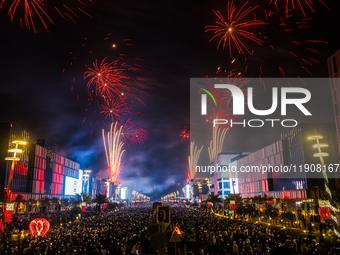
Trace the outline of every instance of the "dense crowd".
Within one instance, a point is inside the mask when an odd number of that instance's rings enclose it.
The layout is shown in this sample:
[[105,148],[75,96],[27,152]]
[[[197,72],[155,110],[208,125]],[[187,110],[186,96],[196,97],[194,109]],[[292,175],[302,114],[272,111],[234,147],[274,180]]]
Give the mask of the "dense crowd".
[[[74,220],[69,212],[60,212],[30,215],[30,219],[16,220],[12,223],[5,226],[4,232],[1,236],[0,254],[31,254],[35,255],[46,254],[70,254],[74,255],[87,254],[95,255],[108,254],[155,254],[152,248],[152,240],[149,235],[148,227],[154,220],[153,207],[126,207],[115,211],[100,213],[88,212],[80,219]],[[273,228],[220,217],[206,211],[177,207],[171,207],[171,223],[164,238],[168,241],[176,224],[182,232],[181,242],[177,244],[178,254],[184,255],[189,254],[207,254],[211,255],[242,254],[260,255],[271,254],[339,254],[340,239],[327,244],[322,239],[318,243],[312,235],[303,238],[296,236],[290,231],[280,231]],[[13,241],[12,234],[18,230],[27,230],[31,218],[47,218],[51,224],[51,228],[45,237],[35,238],[27,237],[18,241]],[[174,244],[168,243],[168,252],[174,251]]]
[[100,214],[88,212],[84,217],[70,223],[71,215],[69,212],[64,212],[40,214],[31,215],[30,218],[45,218],[49,220],[51,224],[50,230],[44,237],[31,239],[30,236],[20,241],[13,241],[10,235],[16,230],[28,229],[29,220],[24,220],[12,223],[5,227],[5,230],[1,237],[0,254],[31,254],[35,255],[46,254],[70,254],[74,255],[85,254],[137,254],[137,249],[139,254],[147,254],[151,253],[149,240],[147,234],[147,226],[153,221],[152,207],[147,208],[124,208],[117,211],[101,213]]
[[311,235],[302,238],[294,235],[293,231],[287,230],[275,230],[274,228],[258,224],[247,223],[237,220],[233,220],[213,215],[203,211],[190,209],[173,208],[171,214],[174,225],[178,225],[183,232],[182,241],[179,245],[181,254],[185,254],[189,252],[196,254],[250,254],[254,255],[267,254],[339,254],[340,240],[334,241],[330,246],[325,244],[321,236],[321,242],[317,242],[315,238]]

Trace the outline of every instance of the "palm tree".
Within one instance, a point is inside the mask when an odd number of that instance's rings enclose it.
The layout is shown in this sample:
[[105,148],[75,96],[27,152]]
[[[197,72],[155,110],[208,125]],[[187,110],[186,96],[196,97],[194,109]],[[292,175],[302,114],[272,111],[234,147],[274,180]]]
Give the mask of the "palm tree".
[[102,206],[100,205],[104,203],[108,203],[108,201],[106,195],[104,195],[98,194],[100,195],[96,195],[95,199],[94,197],[94,203],[95,201],[98,205],[99,203],[99,208]]
[[41,200],[41,205],[42,203],[43,207],[47,207],[47,211],[48,211],[51,204],[51,199],[47,198],[43,198],[45,199]]
[[216,202],[217,203],[223,202],[222,201],[222,199],[218,196],[220,195],[209,195],[208,199],[205,201],[210,202],[213,204],[213,211],[215,211]]
[[246,215],[250,216],[249,218],[252,216],[255,211],[255,207],[253,205],[249,204],[247,205],[246,206],[244,212]]
[[[240,194],[227,194],[229,195],[225,196],[224,201],[224,203],[227,207],[230,203],[230,201],[235,201],[235,203],[240,203],[242,198]],[[236,202],[235,200],[236,198]]]
[[30,198],[28,201],[30,207],[30,211],[32,211],[33,204],[37,203],[37,200]]
[[90,195],[86,193],[82,193],[79,195],[80,194],[76,194],[76,195],[71,201],[72,205],[75,206],[76,206],[83,202],[90,204],[92,203],[92,195]]
[[51,201],[52,203],[52,207],[54,211],[55,207],[55,206],[60,204],[60,200],[56,197],[53,197]]
[[70,203],[69,199],[65,198],[60,201],[62,206],[65,208],[69,206],[70,204]]
[[24,203],[25,201],[24,196],[22,194],[18,194],[14,201],[17,203],[17,208],[16,212],[18,215],[20,204],[20,203]]
[[93,203],[92,195],[85,193],[81,193],[82,201],[82,202],[86,202],[85,203],[89,204]]
[[267,218],[269,217],[269,219],[272,218],[274,220],[276,220],[276,216],[277,217],[279,213],[277,208],[275,208],[270,205],[264,210],[264,214],[268,217]]
[[74,198],[71,199],[71,202],[72,206],[79,206],[79,205],[82,201],[82,197],[78,194],[76,194]]

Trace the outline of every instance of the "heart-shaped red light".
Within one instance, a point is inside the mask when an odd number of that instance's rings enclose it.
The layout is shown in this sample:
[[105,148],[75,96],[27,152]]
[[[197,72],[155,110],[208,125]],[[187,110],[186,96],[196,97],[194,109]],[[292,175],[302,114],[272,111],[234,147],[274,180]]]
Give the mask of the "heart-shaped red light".
[[37,219],[33,219],[29,225],[29,230],[31,234],[31,238],[35,237],[36,236],[41,236],[41,237],[45,236],[48,231],[50,227],[50,223],[44,218],[35,218]]

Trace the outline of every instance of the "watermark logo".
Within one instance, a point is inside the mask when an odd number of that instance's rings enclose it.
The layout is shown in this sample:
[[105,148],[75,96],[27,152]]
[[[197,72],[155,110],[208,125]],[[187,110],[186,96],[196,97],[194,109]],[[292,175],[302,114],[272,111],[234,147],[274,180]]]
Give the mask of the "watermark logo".
[[[211,86],[204,83],[199,83],[202,85],[207,88],[199,87],[197,88],[199,89],[207,93],[207,94],[205,94],[202,94],[201,97],[201,113],[202,115],[206,115],[207,113],[207,95],[208,94],[212,99],[214,102],[215,106],[217,106],[217,104],[216,100],[214,96],[214,94],[219,101],[221,106],[222,106],[222,101],[216,90]],[[210,89],[212,92],[212,93],[209,91]]]
[[[296,106],[304,115],[313,115],[302,105],[306,103],[311,99],[311,94],[309,90],[303,88],[281,87],[281,115],[284,116],[288,113],[286,112],[287,105],[292,104]],[[245,97],[243,91],[235,85],[227,84],[215,84],[214,87],[218,89],[228,89],[233,97],[233,115],[244,115],[245,109]],[[247,104],[249,111],[255,115],[262,116],[270,115],[276,111],[278,104],[278,88],[272,88],[272,104],[270,108],[265,110],[259,110],[254,107],[253,100],[253,88],[248,86],[247,91]],[[201,115],[207,115],[207,94],[201,94]],[[305,96],[302,98],[287,98],[287,94],[301,94]],[[220,101],[222,107],[221,100],[217,92],[214,88],[206,84],[204,85],[208,87],[213,91]],[[216,107],[217,105],[216,101],[211,93],[207,90],[203,88],[199,88],[210,95],[214,102]]]
[[[279,93],[277,86],[272,88],[271,101],[272,103],[270,109],[256,109],[253,101],[254,95],[252,86],[247,88],[247,103],[245,100],[244,92],[237,86],[229,84],[215,84],[214,87],[201,83],[213,92],[213,94],[205,88],[199,87],[199,89],[207,93],[205,94],[201,94],[201,115],[207,115],[207,99],[207,94],[210,96],[217,107],[217,103],[214,94],[219,100],[222,108],[222,102],[216,90],[217,89],[225,89],[229,91],[233,101],[232,106],[232,111],[235,116],[245,115],[245,104],[251,113],[257,116],[267,116],[272,114],[278,109]],[[313,116],[304,105],[311,100],[311,94],[308,89],[297,87],[282,87],[280,93],[281,93],[280,100],[281,116],[287,116],[287,105],[294,105],[306,116]],[[282,120],[276,119],[267,119],[263,120],[259,119],[252,119],[248,121],[248,127],[262,127],[266,121],[271,122],[271,126],[274,127],[274,121],[281,121],[281,125],[285,127],[293,127],[298,124],[296,120],[292,119],[286,119]],[[225,119],[213,119],[213,126],[227,124],[233,125],[233,121]],[[234,124],[241,124],[246,127],[246,122],[244,119],[243,122],[234,122]],[[292,125],[284,125],[286,121],[295,123]],[[256,125],[252,124],[255,122],[259,124]]]

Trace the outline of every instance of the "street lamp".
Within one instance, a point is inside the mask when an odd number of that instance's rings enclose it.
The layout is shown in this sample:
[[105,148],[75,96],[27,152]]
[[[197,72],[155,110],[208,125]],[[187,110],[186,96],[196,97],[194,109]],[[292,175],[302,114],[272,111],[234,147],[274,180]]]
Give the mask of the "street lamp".
[[202,195],[202,184],[199,182],[197,182],[198,188],[199,189],[201,202],[203,202]]
[[110,179],[108,179],[110,178],[106,179],[105,186],[105,193],[108,198],[109,196],[109,187]]
[[212,185],[209,178],[204,179],[207,181],[207,185],[209,190],[209,196],[211,192],[210,186],[211,188]]
[[[21,145],[25,145],[27,144],[25,141],[15,140],[11,142],[13,143],[11,144],[15,144],[15,149],[9,149],[8,151],[9,153],[13,153],[13,156],[11,157],[5,157],[5,160],[10,161],[12,161],[9,178],[7,187],[6,191],[7,197],[9,201],[11,200],[10,197],[11,192],[10,190],[11,184],[13,177],[14,168],[15,164],[15,161],[20,161],[20,159],[21,158],[17,157],[17,153],[22,153],[22,150],[18,148],[20,144]],[[6,201],[6,198],[5,199]]]
[[315,135],[313,136],[308,137],[308,140],[315,140],[316,142],[317,143],[313,145],[313,148],[317,148],[318,149],[318,153],[314,153],[313,156],[315,157],[319,157],[321,165],[321,168],[324,179],[325,188],[327,192],[328,196],[328,201],[329,207],[332,213],[331,212],[331,217],[333,220],[333,229],[335,233],[339,238],[340,236],[339,229],[339,225],[338,218],[334,216],[336,214],[335,209],[333,206],[333,201],[331,192],[329,188],[329,184],[328,179],[325,168],[324,159],[323,157],[326,157],[330,155],[326,152],[322,152],[321,148],[329,147],[328,146],[328,144],[324,144],[319,142],[319,140],[323,138],[323,137],[319,135]]
[[[87,189],[85,190],[87,180],[88,182],[89,180],[90,175],[91,171],[91,170],[86,169],[85,171],[84,169],[85,174],[83,174],[83,180],[82,178],[83,184],[83,192],[86,193],[90,193],[86,191],[88,190]],[[88,189],[88,186],[87,187]]]
[[117,199],[118,197],[119,192],[121,187],[121,183],[120,185],[119,183],[116,189],[116,190],[115,194],[116,192],[115,196],[116,200],[115,198],[116,201],[120,199]]
[[17,153],[22,153],[23,151],[17,147],[19,147],[19,145],[24,145],[28,144],[25,141],[15,140],[11,143],[16,145],[14,149],[10,149],[9,148],[8,153],[13,153],[13,157],[5,157],[5,160],[10,161],[12,161],[8,182],[6,190],[6,194],[5,196],[3,209],[4,213],[4,222],[9,223],[13,222],[12,221],[14,208],[14,203],[9,203],[7,203],[7,199],[10,202],[11,202],[11,190],[10,190],[13,177],[13,174],[15,165],[15,161],[20,161],[20,157],[17,157]]
[[315,140],[316,142],[317,143],[313,145],[313,148],[317,148],[318,149],[318,153],[314,153],[313,156],[314,157],[319,157],[321,165],[322,172],[325,180],[325,188],[330,197],[332,197],[329,188],[328,183],[328,179],[325,170],[324,158],[322,157],[326,157],[330,155],[329,154],[325,152],[322,152],[321,148],[324,148],[329,146],[328,144],[320,143],[319,140],[323,138],[323,137],[319,135],[316,135],[308,137],[308,140]]

